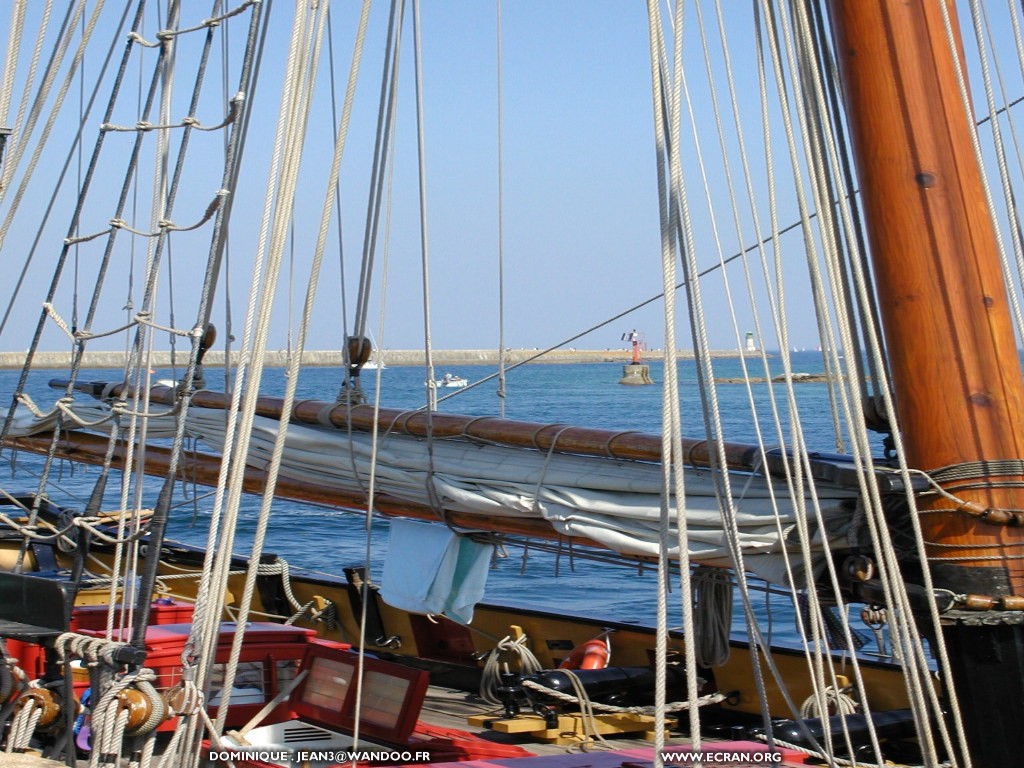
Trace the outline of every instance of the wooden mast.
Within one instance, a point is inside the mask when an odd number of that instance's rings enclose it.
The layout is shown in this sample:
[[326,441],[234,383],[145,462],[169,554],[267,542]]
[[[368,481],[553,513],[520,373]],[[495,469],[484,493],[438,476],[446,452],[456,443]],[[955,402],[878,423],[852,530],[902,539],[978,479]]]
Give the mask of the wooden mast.
[[[929,0],[835,0],[832,4],[837,54],[842,66],[862,192],[900,422],[911,466],[926,470],[969,463],[1024,458],[1024,389],[996,239],[971,138],[971,117],[965,110],[939,3]],[[1005,558],[1005,547],[1024,544],[1024,528],[992,524],[955,509],[953,503],[939,498],[929,506],[952,510],[947,514],[921,516],[927,539],[933,542],[966,546],[935,548],[933,572],[940,585],[986,595],[1024,594],[1024,560]],[[957,489],[956,496],[996,510],[1024,510],[1024,488]],[[963,564],[963,556],[991,558]],[[1000,481],[1024,479],[1019,475],[998,477]]]
[[[987,510],[1011,512],[1024,509],[1021,474],[986,475],[980,462],[1024,459],[1024,388],[994,227],[972,141],[973,115],[965,108],[956,72],[960,42],[955,55],[948,41],[942,3],[931,0],[833,0],[830,5],[836,53],[841,67],[889,356],[898,415],[910,465],[928,471],[959,465],[974,476],[967,482],[942,482],[976,514],[955,510],[956,504],[934,496],[920,501],[930,511],[920,517],[936,586],[984,596],[1024,595],[1024,528],[986,522],[978,513]],[[946,636],[957,659],[954,678],[977,766],[1015,765],[1022,749],[1024,713],[1024,646],[1019,629],[1004,625],[996,627],[954,627]],[[1013,597],[992,602],[995,607],[1015,607]],[[954,3],[947,2],[948,14],[955,20]]]

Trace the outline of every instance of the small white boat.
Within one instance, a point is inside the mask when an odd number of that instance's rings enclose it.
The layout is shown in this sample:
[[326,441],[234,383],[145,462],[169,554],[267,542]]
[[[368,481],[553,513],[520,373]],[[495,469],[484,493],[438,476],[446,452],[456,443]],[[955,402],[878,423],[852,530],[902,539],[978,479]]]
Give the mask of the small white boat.
[[436,386],[440,388],[461,388],[465,387],[469,384],[469,380],[461,376],[445,373],[443,377],[435,382]]

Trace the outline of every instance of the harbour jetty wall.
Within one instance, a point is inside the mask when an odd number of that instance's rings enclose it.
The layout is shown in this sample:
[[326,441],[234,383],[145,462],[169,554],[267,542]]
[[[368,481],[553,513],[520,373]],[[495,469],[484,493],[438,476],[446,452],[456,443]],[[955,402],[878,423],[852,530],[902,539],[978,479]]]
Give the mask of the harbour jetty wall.
[[[632,351],[624,349],[588,350],[560,349],[548,353],[536,359],[537,363],[597,363],[604,362],[629,363]],[[436,350],[432,353],[435,366],[482,365],[497,365],[499,357],[498,350]],[[125,366],[126,354],[122,351],[87,350],[83,357],[83,367],[93,369],[116,369]],[[424,350],[385,350],[379,356],[387,366],[421,366],[425,364]],[[67,352],[41,351],[34,356],[33,368],[67,369],[71,363],[71,354]],[[306,351],[303,356],[303,366],[337,367],[342,364],[341,350]],[[26,352],[0,352],[0,369],[15,369],[23,367]],[[539,354],[537,349],[510,349],[505,352],[506,363],[510,365],[524,362]],[[267,366],[284,368],[288,363],[288,350],[276,350],[267,352]],[[150,359],[150,365],[155,368],[166,368],[172,365],[171,352],[157,350]],[[226,354],[221,350],[210,350],[204,360],[207,366],[224,366]],[[659,360],[663,358],[662,350],[654,350],[644,354],[644,361]],[[736,350],[712,352],[714,357],[739,357],[742,353]],[[187,360],[187,353],[179,351],[175,356],[177,367],[183,366]],[[681,350],[677,354],[680,359],[693,359],[693,351]],[[747,352],[742,354],[753,355],[758,353]]]

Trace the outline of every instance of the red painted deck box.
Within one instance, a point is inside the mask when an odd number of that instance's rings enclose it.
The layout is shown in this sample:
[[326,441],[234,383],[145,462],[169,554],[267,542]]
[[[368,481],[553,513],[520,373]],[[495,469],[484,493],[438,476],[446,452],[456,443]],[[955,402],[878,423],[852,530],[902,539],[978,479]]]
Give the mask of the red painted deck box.
[[[194,604],[164,599],[159,599],[150,604],[149,625],[158,625],[191,623],[194,611]],[[108,605],[92,605],[74,607],[69,629],[76,632],[90,631],[103,631],[107,628]],[[114,626],[118,627],[122,621],[123,605],[117,605],[114,609],[115,613]]]
[[[26,674],[29,679],[39,679],[44,673],[45,661],[44,648],[40,645],[10,638],[7,642],[9,654],[18,660],[18,665]],[[187,623],[191,622],[194,610],[193,604],[163,599],[158,599],[151,604],[149,621],[150,625]],[[74,606],[68,630],[78,632],[102,632],[106,630],[109,605]],[[115,608],[115,627],[121,623],[123,607],[119,605]]]
[[[347,644],[316,640],[314,630],[268,622],[255,622],[247,625],[239,663],[236,670],[228,718],[228,727],[242,726],[285,686],[293,680],[309,645],[326,645],[347,649]],[[191,628],[189,623],[150,626],[146,635],[146,667],[152,669],[157,677],[152,684],[159,690],[167,689],[180,681],[182,668],[181,656]],[[223,623],[215,659],[209,703],[213,717],[221,700],[225,665],[229,658],[236,627],[235,623]],[[284,702],[272,713],[271,717],[287,717],[288,705]],[[173,730],[177,721],[169,720],[159,730]],[[93,629],[82,634],[102,634]]]

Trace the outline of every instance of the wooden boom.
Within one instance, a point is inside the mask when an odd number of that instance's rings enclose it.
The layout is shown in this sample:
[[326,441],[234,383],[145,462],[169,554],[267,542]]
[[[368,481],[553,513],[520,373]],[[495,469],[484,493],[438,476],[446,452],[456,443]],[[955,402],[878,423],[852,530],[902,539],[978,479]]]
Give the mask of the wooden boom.
[[[368,432],[376,425],[379,435],[394,433],[423,438],[460,438],[548,452],[582,455],[626,461],[660,462],[661,458],[661,436],[634,431],[618,431],[450,414],[420,410],[401,410],[305,399],[292,406],[291,422]],[[786,454],[779,448],[763,448],[757,444],[724,442],[724,458],[719,461],[713,444],[704,439],[682,438],[683,465],[779,476],[785,475]],[[850,456],[813,451],[807,456],[806,467],[812,480],[858,488],[858,471]],[[102,382],[75,382],[74,389],[101,399],[132,396],[131,385]],[[231,406],[231,396],[213,391],[201,390],[191,394],[190,403],[196,407],[226,410]],[[257,399],[256,411],[258,415],[277,420],[282,417],[284,398],[263,396]],[[876,472],[876,481],[883,492],[902,492],[902,482],[896,474],[882,470]],[[150,389],[150,401],[172,406],[178,394],[174,387],[155,386]],[[68,385],[67,380],[50,380],[49,386],[64,390]]]
[[[661,461],[661,437],[634,431],[619,431],[526,422],[487,417],[474,417],[419,410],[378,409],[371,405],[354,406],[317,400],[304,400],[294,404],[290,417],[292,422],[369,432],[376,426],[380,433],[395,433],[418,437],[452,438],[459,437],[539,450],[639,461]],[[725,468],[746,471],[757,471],[764,466],[757,444],[725,443]],[[706,440],[683,439],[684,463],[696,466],[716,466],[713,448]],[[104,398],[129,397],[133,389],[129,385],[100,382],[77,382],[73,388],[77,391]],[[229,395],[201,389],[191,395],[191,406],[215,409],[228,409],[232,403]],[[261,396],[255,407],[258,415],[274,419],[281,419],[284,398]],[[155,386],[150,389],[150,401],[173,406],[177,394],[174,387]],[[67,389],[67,380],[50,380],[49,385],[56,389]]]

